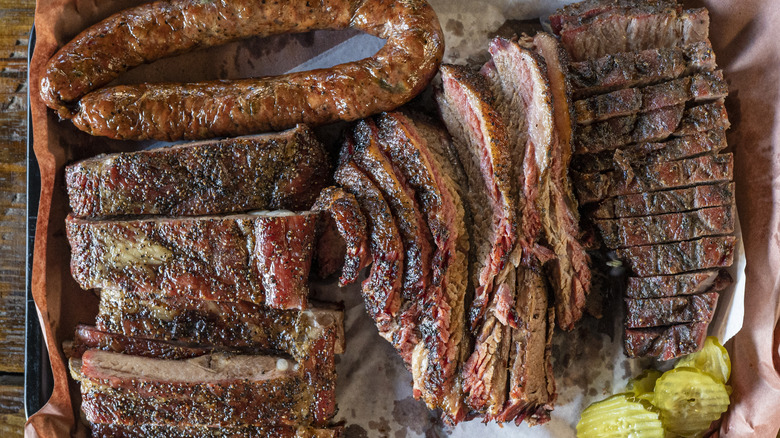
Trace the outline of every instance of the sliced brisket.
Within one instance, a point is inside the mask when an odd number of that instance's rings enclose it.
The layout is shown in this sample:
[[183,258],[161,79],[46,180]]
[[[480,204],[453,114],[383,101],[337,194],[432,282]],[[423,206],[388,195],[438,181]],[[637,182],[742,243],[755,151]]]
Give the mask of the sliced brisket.
[[708,37],[709,19],[708,11],[704,8],[685,10],[678,6],[673,6],[650,11],[641,8],[634,10],[616,10],[598,15],[581,23],[568,23],[563,25],[559,33],[562,44],[574,61],[598,58],[608,54],[639,51],[654,48],[669,48],[707,41]]
[[599,203],[596,209],[589,213],[591,217],[597,219],[603,219],[641,216],[688,211],[703,208],[734,204],[734,183],[723,183],[704,185],[672,190],[625,195],[607,199]]
[[337,187],[329,187],[322,190],[311,210],[327,212],[334,222],[338,233],[345,243],[346,248],[344,260],[339,283],[341,287],[354,282],[362,269],[371,263],[371,256],[368,244],[368,234],[366,220],[361,211],[358,203],[354,196]]
[[625,322],[626,328],[640,328],[664,326],[681,323],[696,322],[708,322],[712,319],[718,299],[718,293],[714,292],[700,294],[661,298],[639,299],[625,298],[627,313]]
[[137,152],[102,155],[66,167],[66,184],[74,215],[81,217],[100,217],[118,215],[158,215],[183,216],[280,209],[301,210],[309,208],[319,192],[327,183],[330,166],[324,148],[307,126],[300,125],[286,132],[186,144]]
[[137,425],[105,424],[91,424],[90,429],[94,438],[135,438],[139,437],[152,438],[253,438],[257,437],[274,438],[337,438],[343,435],[343,427],[319,428],[314,428],[299,426],[235,426],[231,427],[167,426],[145,424]]
[[713,71],[716,67],[715,55],[708,40],[686,46],[667,48],[655,48],[634,52],[626,52],[611,54],[600,58],[570,63],[569,68],[569,78],[572,82],[574,99],[579,99],[620,89],[648,85],[689,75],[696,72]]
[[651,1],[643,0],[585,0],[562,7],[549,17],[550,23],[553,31],[557,34],[565,27],[579,26],[592,20],[600,15],[609,13],[620,12],[624,14],[631,13],[651,13],[668,8],[674,8],[678,6],[676,0],[655,0]]
[[443,86],[436,98],[442,117],[453,138],[453,142],[468,179],[468,195],[465,199],[469,206],[473,222],[469,257],[474,260],[471,273],[475,294],[468,316],[471,330],[477,330],[477,325],[488,306],[496,278],[506,265],[517,240],[516,202],[512,190],[513,176],[506,129],[502,118],[495,110],[493,97],[484,79],[461,66],[443,65],[441,71]]
[[736,240],[735,236],[723,236],[721,237],[707,237],[690,241],[627,248],[616,251],[618,257],[626,262],[627,266],[636,276],[643,277],[662,275],[672,275],[690,271],[731,266],[733,262]]
[[713,72],[698,73],[694,75],[640,88],[628,88],[615,91],[606,94],[594,96],[574,102],[574,107],[577,123],[585,125],[615,117],[650,111],[669,106],[679,105],[690,101],[699,102],[718,99],[724,97],[728,94],[728,86],[725,81],[721,69]]
[[702,348],[707,334],[708,322],[693,322],[683,324],[661,327],[634,329],[625,329],[624,348],[628,357],[653,357],[665,361],[698,351]]
[[629,277],[625,297],[641,299],[670,297],[682,295],[692,295],[707,292],[720,292],[733,283],[731,276],[724,270],[718,269],[675,275],[648,277]]
[[664,214],[653,216],[599,220],[594,221],[606,246],[612,249],[695,239],[700,237],[730,234],[734,232],[734,206],[720,206],[679,213]]
[[181,218],[158,218],[130,220],[85,220],[69,215],[66,221],[68,239],[71,247],[71,273],[83,289],[116,289],[148,296],[159,295],[197,299],[232,301],[248,301],[276,308],[305,308],[308,291],[308,279],[318,213],[261,212],[254,214]]
[[671,162],[661,163],[653,163],[648,165],[633,167],[628,171],[612,171],[603,173],[585,174],[574,173],[575,184],[579,200],[582,204],[604,200],[610,197],[620,196],[654,191],[687,187],[718,182],[726,182],[733,179],[733,157],[731,153],[718,155],[708,155]]
[[574,162],[574,169],[580,172],[587,173],[603,172],[613,169],[626,169],[633,165],[657,163],[682,159],[710,153],[716,154],[727,147],[725,128],[717,128],[680,137],[675,137],[663,142],[647,142],[631,144],[615,150],[609,150],[582,157]]

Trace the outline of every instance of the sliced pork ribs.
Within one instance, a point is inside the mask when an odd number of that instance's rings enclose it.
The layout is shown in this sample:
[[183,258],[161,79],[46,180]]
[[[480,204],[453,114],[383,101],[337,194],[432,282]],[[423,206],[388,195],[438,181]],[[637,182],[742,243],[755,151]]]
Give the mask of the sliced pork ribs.
[[626,352],[630,357],[651,355],[669,359],[700,349],[712,314],[704,312],[696,321],[684,320],[682,303],[705,302],[714,309],[718,293],[732,282],[724,270],[732,264],[736,241],[732,235],[736,227],[732,154],[721,152],[727,148],[726,131],[730,125],[723,100],[729,91],[722,72],[717,67],[708,36],[709,16],[706,9],[685,9],[673,0],[589,0],[560,9],[550,19],[572,61],[567,67],[575,101],[573,177],[585,218],[601,235],[605,247],[612,249],[630,270],[627,304],[631,315],[636,313],[639,304],[650,326],[636,327],[627,319]]

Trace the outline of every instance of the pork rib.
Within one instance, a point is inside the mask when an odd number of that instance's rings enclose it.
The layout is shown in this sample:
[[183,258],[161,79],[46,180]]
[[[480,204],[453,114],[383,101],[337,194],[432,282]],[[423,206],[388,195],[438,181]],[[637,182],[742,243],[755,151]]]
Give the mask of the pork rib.
[[675,275],[648,277],[630,277],[628,280],[625,295],[629,298],[641,299],[670,297],[682,295],[692,295],[707,292],[720,292],[730,285],[733,281],[731,277],[725,270],[718,269]]
[[182,218],[158,218],[127,220],[85,220],[69,215],[66,221],[68,239],[71,247],[71,273],[83,289],[114,289],[147,296],[177,296],[194,299],[234,301],[248,301],[276,308],[305,308],[308,294],[308,280],[317,214],[309,212],[295,213],[288,212]]
[[575,185],[580,202],[584,204],[603,200],[610,197],[621,196],[668,189],[674,189],[718,182],[729,182],[733,177],[733,154],[722,154],[720,155],[708,155],[671,162],[663,163],[655,163],[644,166],[632,167],[629,172],[614,171],[594,174],[580,174],[574,173]]
[[653,357],[665,361],[698,351],[702,348],[707,334],[708,322],[692,322],[664,327],[660,327],[625,330],[624,348],[628,357]]
[[600,219],[619,218],[641,216],[688,211],[703,208],[734,204],[734,183],[723,183],[704,185],[664,191],[642,193],[613,197],[600,202],[590,214],[593,219]]
[[610,54],[600,58],[569,63],[569,78],[572,84],[574,99],[580,99],[625,88],[648,85],[689,75],[693,73],[711,71],[716,68],[715,55],[708,40],[686,46],[667,48],[653,48],[641,51]]
[[708,322],[712,319],[718,299],[718,294],[713,292],[694,295],[687,295],[672,297],[644,299],[625,298],[627,312],[625,322],[626,328],[642,328],[664,326],[675,324],[693,322]]
[[346,244],[346,251],[343,266],[339,280],[339,286],[343,287],[348,284],[353,283],[362,269],[371,263],[371,255],[368,246],[367,223],[354,196],[337,187],[327,187],[322,191],[311,209],[315,211],[327,212],[334,221],[340,236]]
[[690,271],[732,266],[736,242],[736,236],[723,236],[721,237],[707,237],[690,241],[627,248],[616,250],[617,256],[626,262],[628,266],[636,276],[643,277],[662,275],[672,275]]
[[594,221],[606,246],[612,249],[687,240],[708,236],[730,234],[734,232],[734,206],[721,206],[680,213],[664,214],[653,216],[599,220]]
[[330,167],[324,148],[307,126],[299,125],[285,132],[186,144],[141,151],[97,156],[66,167],[66,185],[74,215],[81,217],[101,217],[119,215],[159,215],[182,216],[228,213],[252,210],[274,210],[278,209],[303,210],[308,209],[320,190],[326,185]]

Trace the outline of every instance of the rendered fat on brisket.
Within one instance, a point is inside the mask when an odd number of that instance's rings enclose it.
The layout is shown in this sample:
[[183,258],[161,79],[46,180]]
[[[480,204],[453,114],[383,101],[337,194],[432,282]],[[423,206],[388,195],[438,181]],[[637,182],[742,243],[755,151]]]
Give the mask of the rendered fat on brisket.
[[707,41],[709,28],[709,15],[707,10],[703,8],[684,10],[677,5],[669,7],[665,7],[649,12],[643,8],[624,10],[617,10],[598,15],[580,24],[576,23],[565,23],[558,33],[562,44],[574,61],[598,58],[608,54],[639,51],[654,48],[666,48],[689,45],[695,43]]
[[725,128],[719,127],[702,132],[698,132],[680,137],[674,137],[662,142],[645,142],[632,144],[613,150],[604,151],[583,157],[573,163],[575,170],[584,173],[591,173],[607,171],[613,169],[626,169],[633,165],[656,163],[679,160],[709,153],[716,154],[727,147]]
[[[366,220],[361,211],[358,202],[353,195],[337,187],[327,187],[322,191],[311,209],[315,211],[322,211],[330,215],[341,238],[345,243],[345,254],[339,282],[341,287],[354,282],[362,269],[371,263],[371,256],[368,244],[368,234]],[[331,248],[318,248],[318,252],[331,250]],[[320,260],[326,256],[317,256]]]
[[662,140],[672,135],[679,137],[718,128],[727,129],[730,125],[722,99],[688,108],[681,104],[647,112],[612,118],[581,127],[575,133],[575,153],[580,154],[596,153],[616,149],[632,143],[651,142]]
[[698,351],[703,347],[709,322],[692,322],[688,323],[668,326],[625,330],[624,349],[628,357],[653,357],[665,361]]
[[620,218],[689,211],[702,208],[730,205],[734,204],[734,183],[722,182],[723,183],[712,184],[662,191],[632,194],[606,199],[598,203],[596,208],[589,213],[592,218],[599,219]]
[[574,102],[575,117],[578,124],[585,125],[615,117],[650,111],[666,107],[685,103],[689,101],[698,102],[718,99],[724,97],[728,94],[728,86],[725,81],[721,69],[713,72],[698,73],[694,75],[640,88],[626,88],[580,100]]
[[674,275],[647,277],[632,277],[628,278],[625,294],[626,297],[640,299],[670,297],[684,295],[692,295],[707,292],[720,292],[733,283],[733,279],[724,269],[712,269],[703,271]]
[[425,120],[420,116],[408,116],[400,112],[390,112],[376,117],[379,128],[379,146],[392,163],[395,170],[414,192],[421,212],[425,216],[435,247],[433,254],[431,283],[423,300],[420,328],[423,339],[420,353],[427,353],[427,357],[414,356],[429,367],[424,382],[414,382],[416,389],[422,383],[425,388],[418,388],[429,407],[440,407],[449,422],[456,423],[463,419],[464,411],[457,368],[467,351],[468,341],[465,337],[465,307],[468,272],[467,256],[469,247],[468,236],[464,221],[464,208],[456,186],[456,173],[445,154],[451,143],[446,130]]
[[574,99],[580,99],[625,88],[649,85],[689,75],[698,72],[713,71],[716,67],[715,55],[708,40],[686,46],[666,48],[654,48],[633,52],[625,52],[606,55],[600,58],[569,63],[569,78],[572,84]]
[[514,249],[517,241],[517,209],[512,187],[513,177],[506,128],[502,118],[495,110],[493,97],[483,77],[473,73],[461,66],[443,65],[441,69],[442,88],[435,98],[445,124],[452,135],[457,154],[467,176],[468,195],[464,199],[469,205],[473,222],[470,249],[473,261],[471,275],[475,293],[468,315],[470,330],[476,330],[479,322],[487,309],[492,292]]
[[617,257],[626,262],[627,266],[636,276],[645,277],[661,275],[672,275],[690,271],[727,267],[733,263],[736,240],[735,236],[723,236],[719,237],[707,237],[695,240],[655,245],[634,247],[616,250]]
[[699,294],[660,298],[641,299],[625,298],[627,312],[625,322],[626,328],[641,328],[665,326],[675,324],[693,322],[708,322],[712,319],[718,299],[718,293],[714,292]]
[[661,163],[654,163],[643,166],[632,167],[629,171],[612,171],[603,173],[585,174],[574,173],[575,185],[580,203],[584,204],[603,200],[611,197],[628,195],[670,189],[674,189],[706,184],[731,181],[733,177],[733,155],[729,154],[708,155],[671,162]]
[[197,345],[249,349],[257,349],[281,351],[298,358],[305,356],[311,348],[311,341],[325,335],[334,336],[336,353],[344,351],[343,312],[333,307],[314,304],[304,312],[274,309],[247,302],[232,302],[193,300],[177,297],[140,297],[114,290],[102,290],[96,328],[101,331],[122,334],[130,337],[188,343]]
[[335,413],[335,379],[332,346],[329,365],[319,363],[299,364],[283,357],[271,356],[231,355],[216,353],[185,360],[166,360],[134,356],[96,350],[85,351],[81,359],[70,359],[71,376],[81,384],[82,408],[88,422],[128,425],[145,424],[177,426],[248,426],[325,424]]
[[135,438],[139,437],[154,438],[249,438],[257,437],[274,438],[337,438],[343,435],[343,427],[315,428],[300,426],[243,426],[221,427],[189,426],[168,426],[144,424],[136,425],[106,424],[89,424],[93,438]]
[[116,289],[147,296],[165,296],[224,301],[248,301],[276,308],[305,308],[308,292],[308,279],[318,213],[260,212],[253,214],[172,218],[163,217],[131,220],[85,220],[69,215],[66,220],[67,235],[71,248],[71,274],[83,289]]
[[81,217],[100,217],[120,215],[158,215],[185,216],[279,209],[302,210],[309,208],[319,192],[326,184],[330,166],[324,148],[307,126],[299,125],[285,132],[184,144],[149,150],[96,156],[66,167],[66,185],[74,215]]
[[700,237],[729,234],[734,233],[734,205],[700,209],[687,212],[664,214],[652,216],[598,220],[593,221],[599,230],[605,245],[612,249],[695,239]]

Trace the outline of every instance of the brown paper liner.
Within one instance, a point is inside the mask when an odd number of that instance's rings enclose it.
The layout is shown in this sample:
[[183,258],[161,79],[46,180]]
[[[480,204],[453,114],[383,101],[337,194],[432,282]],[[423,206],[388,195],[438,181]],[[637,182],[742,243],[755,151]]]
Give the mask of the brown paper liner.
[[[780,326],[776,327],[780,309],[780,209],[775,208],[775,200],[780,198],[780,106],[778,88],[780,81],[780,9],[774,1],[713,1],[703,4],[686,2],[686,6],[708,6],[712,19],[710,34],[719,64],[725,71],[731,93],[726,102],[732,124],[727,138],[735,153],[737,197],[747,262],[745,313],[744,327],[728,346],[732,356],[732,406],[722,422],[721,435],[731,437],[759,436],[774,437],[780,427]],[[34,147],[41,171],[41,193],[34,254],[32,288],[53,370],[54,390],[51,398],[42,410],[28,419],[25,432],[28,437],[86,436],[86,431],[79,419],[79,393],[77,385],[69,379],[61,343],[71,338],[76,324],[94,322],[98,298],[76,286],[69,272],[69,250],[64,232],[64,219],[68,209],[63,180],[63,167],[67,163],[103,152],[138,149],[146,145],[132,142],[120,142],[91,137],[78,131],[68,122],[59,122],[41,101],[39,83],[45,63],[61,45],[87,26],[138,1],[95,2],[87,0],[40,0],[35,15],[37,41],[30,68],[30,89]],[[245,76],[249,74],[279,74],[310,56],[303,48],[312,45],[311,37],[295,38],[281,36],[265,40],[255,40],[162,61],[138,68],[126,76],[125,82],[182,78],[186,80]],[[315,46],[333,46],[347,37],[325,34],[316,37]],[[276,54],[275,62],[253,62],[260,58],[266,59]]]

